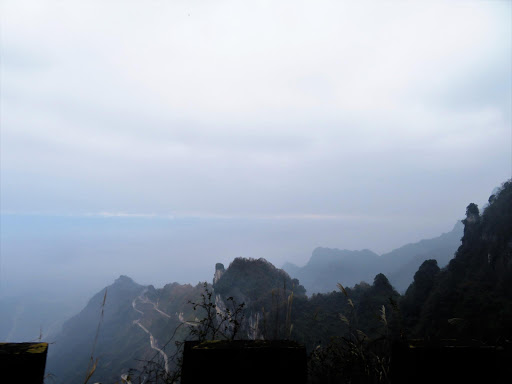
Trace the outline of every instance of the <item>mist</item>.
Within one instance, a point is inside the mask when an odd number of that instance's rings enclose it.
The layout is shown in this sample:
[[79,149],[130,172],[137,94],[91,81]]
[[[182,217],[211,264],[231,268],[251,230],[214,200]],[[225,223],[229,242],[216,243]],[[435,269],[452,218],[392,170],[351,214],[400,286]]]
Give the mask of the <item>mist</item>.
[[279,267],[288,261],[303,266],[315,248],[369,249],[381,255],[400,246],[449,231],[471,201],[484,206],[493,189],[512,176],[512,35],[509,2],[300,2],[259,2],[248,5],[232,1],[208,2],[115,2],[5,1],[1,3],[0,228],[0,297],[50,297],[68,303],[66,317],[82,308],[87,299],[123,274],[142,284],[193,283],[212,279],[216,262],[228,263],[238,256],[266,259]]

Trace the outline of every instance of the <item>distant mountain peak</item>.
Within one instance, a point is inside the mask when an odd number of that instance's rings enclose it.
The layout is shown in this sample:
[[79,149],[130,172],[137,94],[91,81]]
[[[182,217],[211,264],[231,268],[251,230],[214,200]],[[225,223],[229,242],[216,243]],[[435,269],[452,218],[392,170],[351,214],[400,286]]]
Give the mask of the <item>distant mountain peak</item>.
[[308,264],[312,265],[344,261],[349,259],[354,260],[370,259],[374,259],[378,257],[378,255],[371,251],[367,249],[359,250],[349,250],[345,249],[341,250],[336,248],[317,247],[313,252]]
[[120,277],[115,280],[114,284],[136,284],[133,279],[125,275],[120,275]]
[[453,231],[458,231],[462,232],[463,230],[464,225],[463,224],[461,220],[457,220],[457,221],[454,226],[452,230]]
[[387,274],[392,285],[400,291],[404,291],[412,281],[414,273],[425,259],[436,259],[441,268],[447,264],[459,246],[464,226],[461,221],[457,221],[452,230],[432,239],[424,239],[414,243],[410,243],[380,256],[368,249],[353,250],[319,247],[315,248],[307,264],[303,267],[299,267],[290,263],[284,263],[283,268],[292,276],[298,278],[310,293],[329,292],[336,288],[336,283],[340,282],[347,286],[351,286],[362,281],[370,281],[374,275],[380,272]]

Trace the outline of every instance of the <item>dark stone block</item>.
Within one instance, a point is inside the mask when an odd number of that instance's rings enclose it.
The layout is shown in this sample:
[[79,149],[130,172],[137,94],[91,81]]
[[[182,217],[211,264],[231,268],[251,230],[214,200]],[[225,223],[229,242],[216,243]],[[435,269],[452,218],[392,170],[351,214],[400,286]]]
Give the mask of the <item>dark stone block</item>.
[[307,359],[305,347],[291,341],[266,341],[258,340],[244,341],[210,341],[201,343],[197,342],[186,342],[184,347],[182,378],[182,384],[217,382],[228,383],[295,383],[299,384],[306,383],[307,377]]
[[392,384],[405,384],[413,383],[417,384],[446,383],[501,383],[508,382],[511,373],[510,364],[512,360],[512,349],[508,346],[489,346],[466,343],[459,343],[454,340],[428,341],[420,340],[414,340],[407,344],[398,344],[394,346],[392,354],[391,374]]
[[1,381],[6,383],[43,384],[48,347],[48,343],[0,343],[0,373]]

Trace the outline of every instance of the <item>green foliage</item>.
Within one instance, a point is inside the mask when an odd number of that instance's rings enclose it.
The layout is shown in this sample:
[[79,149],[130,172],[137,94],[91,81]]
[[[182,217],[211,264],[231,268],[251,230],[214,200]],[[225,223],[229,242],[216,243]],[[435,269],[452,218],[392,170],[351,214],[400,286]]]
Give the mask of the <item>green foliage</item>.
[[381,319],[381,314],[376,313],[376,309],[386,308],[383,310],[388,314],[389,328],[395,332],[397,320],[393,315],[396,314],[394,303],[398,302],[400,296],[393,288],[384,274],[378,274],[375,278],[373,284],[362,294],[357,307],[358,327],[371,337],[379,337],[382,328]]
[[298,299],[305,298],[305,288],[299,284],[298,279],[293,279],[285,272],[275,267],[263,258],[258,259],[236,258],[213,286],[216,293],[223,297],[231,297],[240,302],[246,303],[247,312],[255,316],[261,315],[261,321],[257,326],[257,333],[266,339],[289,339],[295,326],[293,320],[295,309],[292,313],[293,304]]
[[[228,297],[226,308],[217,303],[212,288],[205,281],[202,285],[203,289],[197,301],[188,300],[190,305],[196,314],[194,321],[188,321],[177,326],[164,347],[174,340],[175,352],[170,358],[173,368],[169,371],[156,359],[156,355],[151,359],[145,361],[141,369],[130,369],[131,383],[155,384],[159,383],[166,384],[180,383],[183,360],[184,340],[196,340],[202,342],[210,340],[232,340],[239,339],[244,326],[245,310],[245,303],[238,304],[233,297]],[[186,334],[181,337],[177,337],[177,331],[185,325]]]
[[404,318],[405,326],[408,328],[412,328],[418,322],[423,307],[434,285],[436,278],[440,271],[436,260],[426,260],[420,267],[414,276],[414,281],[409,287],[400,303],[400,307]]
[[[339,284],[337,285],[345,298],[348,305],[349,311],[346,315],[339,313],[339,321],[349,330],[343,337],[332,337],[329,343],[325,346],[317,346],[311,354],[309,361],[309,369],[310,383],[390,383],[389,376],[391,352],[391,344],[386,306],[382,305],[380,309],[374,308],[380,322],[379,337],[369,338],[366,333],[357,327],[359,318],[357,309],[349,295],[349,291]],[[374,284],[375,289],[381,291],[389,284],[384,275],[377,275]]]
[[[512,181],[503,184],[499,192],[489,198],[489,204],[481,215],[476,204],[469,204],[466,211],[466,218],[462,221],[465,226],[461,245],[449,265],[435,276],[426,298],[420,293],[421,289],[415,285],[406,293],[403,304],[407,311],[409,324],[418,321],[413,330],[413,337],[474,339],[492,343],[512,337],[512,283]],[[419,294],[424,304],[420,311],[411,304]],[[451,319],[460,319],[457,321],[448,321]]]
[[199,312],[200,320],[189,326],[191,338],[202,342],[208,340],[234,340],[239,338],[245,316],[245,303],[238,304],[233,297],[227,297],[227,306],[223,308],[215,302],[213,290],[209,289],[208,285],[205,281],[204,286],[204,291],[201,295],[201,300],[197,302],[189,302],[192,306],[194,310]]
[[263,307],[270,308],[272,304],[272,291],[286,287],[285,297],[293,291],[296,296],[305,294],[305,288],[299,285],[296,279],[292,280],[288,274],[282,270],[278,269],[263,258],[258,259],[236,258],[229,266],[223,274],[221,279],[213,285],[216,293],[225,296],[234,296],[239,302],[243,301],[249,306],[260,309]]

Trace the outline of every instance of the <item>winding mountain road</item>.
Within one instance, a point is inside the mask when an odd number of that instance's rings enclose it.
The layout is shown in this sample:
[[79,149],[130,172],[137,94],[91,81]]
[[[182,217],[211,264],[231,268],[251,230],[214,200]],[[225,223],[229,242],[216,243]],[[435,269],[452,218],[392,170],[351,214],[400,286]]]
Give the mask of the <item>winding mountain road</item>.
[[[150,339],[150,347],[158,352],[162,357],[164,361],[165,371],[169,374],[168,358],[167,354],[163,350],[158,347],[158,341],[145,326],[141,324],[142,317],[134,321],[135,325],[136,324],[145,332],[149,335]],[[147,291],[147,288],[145,288],[140,295],[135,298],[132,302],[132,308],[137,312],[144,316],[144,312],[136,308],[137,300],[143,303],[152,305],[153,309],[165,317],[170,318],[171,316],[160,310],[155,303],[150,300],[146,295]]]

